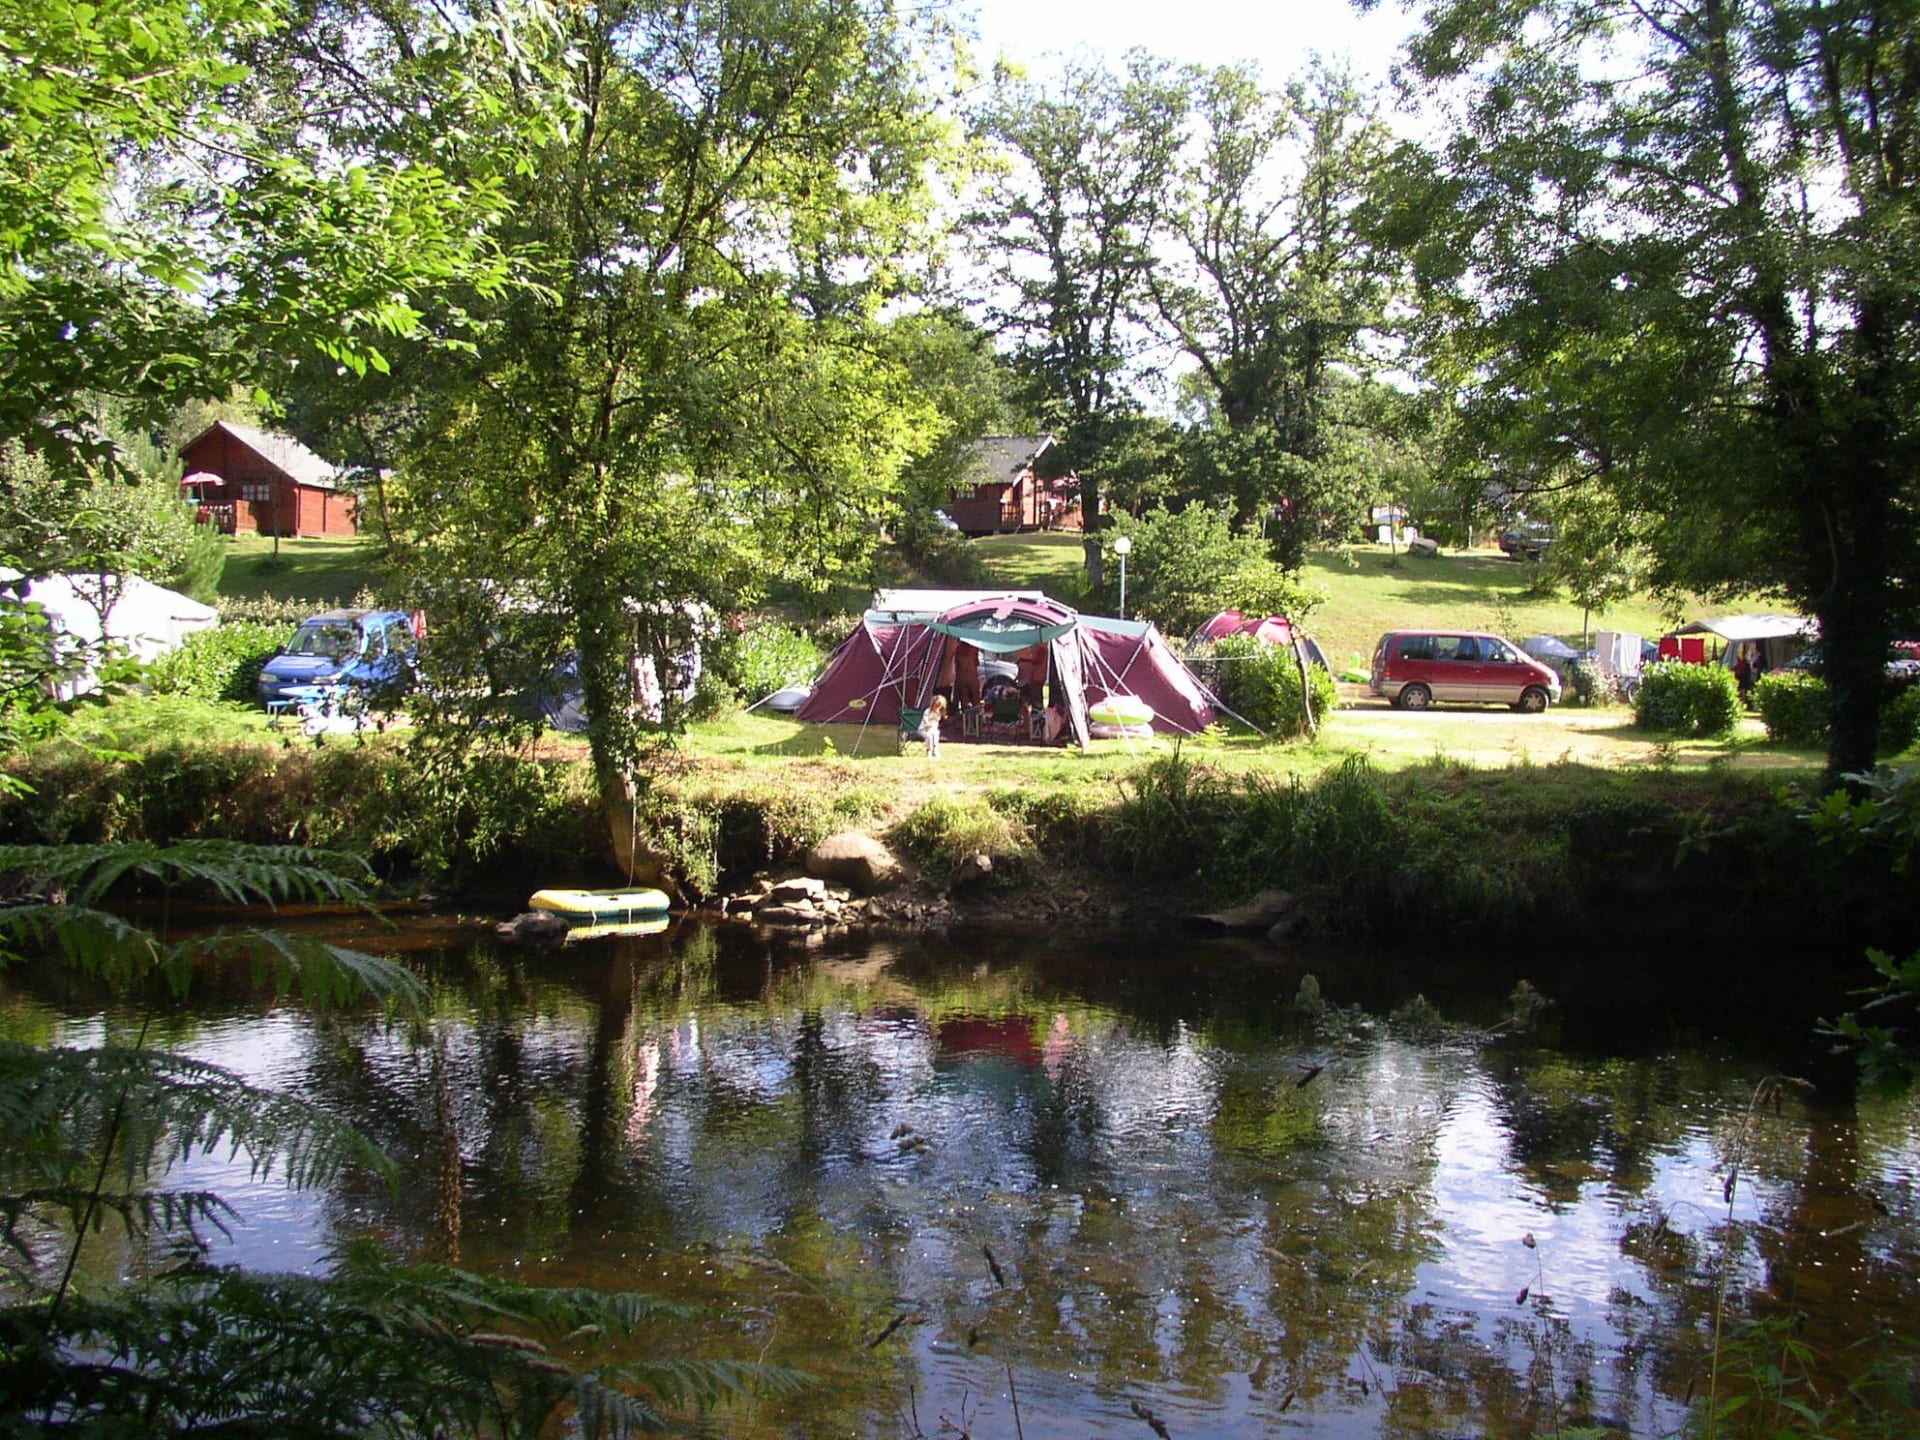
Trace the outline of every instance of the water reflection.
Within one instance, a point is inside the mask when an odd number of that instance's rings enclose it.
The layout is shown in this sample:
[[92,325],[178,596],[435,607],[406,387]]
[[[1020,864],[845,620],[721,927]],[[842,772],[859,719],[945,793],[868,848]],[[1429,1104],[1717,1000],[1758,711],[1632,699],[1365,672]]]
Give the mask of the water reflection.
[[[670,1342],[690,1351],[798,1365],[823,1379],[804,1399],[733,1417],[734,1434],[888,1435],[968,1428],[980,1436],[1147,1432],[1137,1404],[1179,1436],[1530,1434],[1587,1418],[1654,1435],[1677,1425],[1725,1282],[1739,1310],[1806,1311],[1806,1332],[1831,1354],[1914,1316],[1916,1108],[1882,1101],[1835,1113],[1797,1090],[1756,1111],[1751,1099],[1778,1058],[1705,1042],[1576,1050],[1556,1034],[1493,1026],[1509,976],[1472,991],[1455,975],[1449,1009],[1483,1028],[1296,1010],[1299,968],[1222,947],[1153,958],[996,944],[899,946],[822,959],[699,931],[571,947],[558,957],[507,957],[483,942],[418,958],[435,980],[436,1010],[423,1022],[311,1017],[216,992],[165,1018],[171,1044],[348,1112],[401,1163],[396,1190],[365,1176],[308,1197],[251,1178],[246,1157],[197,1157],[191,1183],[224,1190],[243,1214],[226,1254],[244,1264],[310,1269],[343,1237],[373,1232],[415,1252],[540,1281],[648,1290],[701,1304],[707,1319]],[[117,1022],[72,997],[12,995],[3,1013],[8,1030],[94,1040]],[[1334,1001],[1383,984],[1325,959],[1313,966]]]

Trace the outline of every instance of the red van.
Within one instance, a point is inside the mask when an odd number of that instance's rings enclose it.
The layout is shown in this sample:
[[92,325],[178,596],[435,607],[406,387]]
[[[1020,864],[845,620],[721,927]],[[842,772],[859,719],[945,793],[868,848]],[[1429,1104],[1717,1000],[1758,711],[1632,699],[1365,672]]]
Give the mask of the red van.
[[1430,631],[1388,632],[1376,646],[1371,669],[1371,692],[1406,710],[1423,710],[1435,702],[1500,703],[1525,713],[1539,713],[1561,698],[1559,675],[1500,636],[1480,632]]

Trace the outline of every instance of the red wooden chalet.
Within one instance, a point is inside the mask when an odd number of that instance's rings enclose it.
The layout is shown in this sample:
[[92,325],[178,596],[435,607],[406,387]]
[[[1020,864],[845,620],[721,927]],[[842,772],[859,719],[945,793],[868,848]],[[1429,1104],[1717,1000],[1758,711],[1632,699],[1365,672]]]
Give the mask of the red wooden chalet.
[[1078,482],[1072,475],[1043,478],[1043,458],[1056,442],[1052,434],[1035,437],[989,436],[972,443],[962,484],[951,489],[947,511],[959,529],[970,536],[1044,529],[1079,529]]
[[349,536],[357,532],[357,503],[354,496],[340,487],[338,471],[293,438],[222,419],[180,449],[186,475],[182,488],[201,505],[202,516],[228,533],[243,532],[286,537]]

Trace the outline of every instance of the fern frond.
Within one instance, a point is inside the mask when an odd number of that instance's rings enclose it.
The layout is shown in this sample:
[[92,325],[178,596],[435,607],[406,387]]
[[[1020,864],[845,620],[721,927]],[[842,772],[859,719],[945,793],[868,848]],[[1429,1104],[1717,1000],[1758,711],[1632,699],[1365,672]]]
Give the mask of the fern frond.
[[45,888],[68,892],[78,906],[96,905],[119,882],[135,876],[167,891],[186,886],[205,887],[230,904],[273,904],[287,902],[365,904],[371,870],[360,856],[299,846],[262,846],[222,840],[187,840],[165,844],[137,841],[92,845],[38,846],[0,846],[0,872],[17,872],[33,877]]
[[782,1395],[796,1393],[812,1383],[811,1377],[800,1371],[779,1367],[722,1361],[664,1360],[624,1364],[611,1373],[659,1397],[662,1402],[676,1409],[708,1409],[752,1395]]
[[121,989],[128,988],[165,963],[167,947],[143,927],[103,910],[58,903],[34,903],[0,909],[0,959],[18,957],[19,948],[30,942],[40,948],[55,948],[67,962],[89,977],[103,978]]
[[[14,1194],[36,1183],[47,1189],[86,1184],[99,1163],[95,1145],[112,1122],[118,1131],[117,1159],[123,1190],[130,1192],[149,1176],[195,1154],[246,1151],[254,1178],[267,1178],[279,1166],[289,1184],[302,1188],[328,1181],[352,1164],[391,1174],[392,1164],[359,1132],[328,1111],[294,1096],[262,1091],[220,1067],[186,1057],[139,1049],[41,1049],[0,1041],[0,1133],[9,1136],[10,1146],[0,1157],[0,1190]],[[25,1178],[25,1188],[4,1182]]]
[[334,1009],[361,998],[372,997],[389,1006],[420,1012],[430,1004],[430,991],[412,970],[397,961],[332,944],[310,936],[260,928],[228,929],[182,942],[175,951],[183,962],[217,962],[242,961],[250,965],[254,985],[269,986],[277,997],[294,991],[307,1004]]
[[0,1195],[0,1242],[29,1262],[38,1260],[28,1242],[19,1234],[19,1227],[26,1218],[60,1212],[76,1227],[90,1210],[95,1214],[94,1226],[98,1230],[104,1218],[115,1217],[128,1237],[187,1235],[198,1246],[203,1226],[230,1238],[229,1222],[238,1216],[222,1197],[211,1191],[151,1191],[97,1194],[89,1188],[73,1186],[21,1190],[18,1194]]

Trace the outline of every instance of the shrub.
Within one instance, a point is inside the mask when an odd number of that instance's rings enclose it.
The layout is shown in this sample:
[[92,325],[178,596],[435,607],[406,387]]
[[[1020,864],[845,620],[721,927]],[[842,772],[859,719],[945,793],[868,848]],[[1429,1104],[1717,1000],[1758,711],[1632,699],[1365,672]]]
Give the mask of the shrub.
[[793,626],[771,621],[755,621],[737,635],[730,636],[710,654],[708,668],[749,703],[754,703],[789,684],[802,683],[811,678],[822,662],[821,650],[809,636]]
[[222,596],[216,604],[223,625],[237,622],[283,624],[290,630],[327,606],[309,599],[291,599],[271,597],[241,598]]
[[1828,732],[1828,691],[1823,678],[1806,674],[1763,675],[1754,687],[1755,704],[1771,741],[1787,744],[1817,746],[1825,743]]
[[192,598],[208,604],[216,603],[230,545],[229,539],[211,524],[199,523],[193,526],[182,548],[177,568],[169,578],[169,583]]
[[1883,754],[1897,755],[1913,747],[1920,738],[1920,683],[1906,687],[1883,707],[1880,719],[1880,748]]
[[155,661],[147,670],[148,682],[156,693],[174,694],[205,700],[223,700],[244,703],[252,701],[261,668],[286,644],[294,628],[284,623],[255,622],[224,623],[192,634],[181,647]]
[[[1302,701],[1300,666],[1291,648],[1263,643],[1252,636],[1233,635],[1214,643],[1208,668],[1215,693],[1229,709],[1279,739],[1293,738],[1307,732],[1306,714]],[[1316,720],[1337,706],[1339,698],[1336,682],[1323,667],[1309,665],[1306,673]]]
[[937,795],[893,828],[890,837],[929,870],[952,874],[971,855],[987,853],[1002,870],[1018,871],[1033,860],[1035,853],[1031,835],[1020,816],[1003,812],[983,798],[958,799]]
[[1647,666],[1635,702],[1635,722],[1643,728],[1685,736],[1717,736],[1734,729],[1742,709],[1735,676],[1724,666],[1668,662]]

